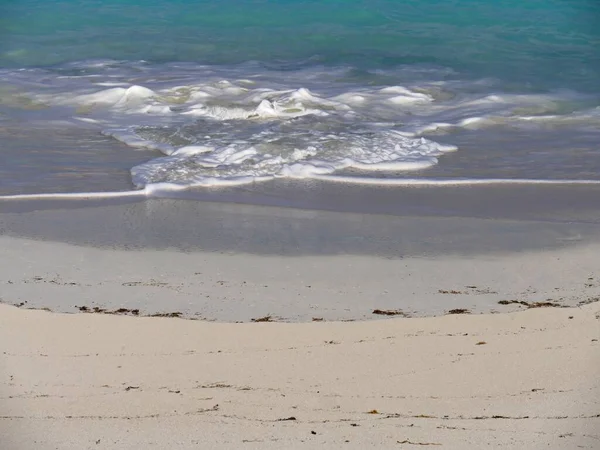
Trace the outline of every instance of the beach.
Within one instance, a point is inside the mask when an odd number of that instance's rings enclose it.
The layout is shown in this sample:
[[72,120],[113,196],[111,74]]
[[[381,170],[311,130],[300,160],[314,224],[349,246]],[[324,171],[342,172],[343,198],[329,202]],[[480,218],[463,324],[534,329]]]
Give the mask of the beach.
[[415,448],[430,446],[450,449],[481,448],[599,448],[598,346],[600,309],[597,302],[575,309],[547,308],[508,314],[386,320],[349,323],[259,323],[237,324],[211,323],[164,318],[136,318],[88,314],[64,315],[0,305],[1,366],[2,370],[0,422],[3,449],[158,448]]
[[596,261],[599,248],[595,223],[458,217],[395,216],[243,205],[164,200],[112,204],[4,202],[0,220],[2,235],[0,330],[1,352],[0,423],[3,449],[158,448],[416,448],[426,445],[452,449],[479,448],[596,448],[600,445],[598,396],[600,281]]
[[0,392],[0,450],[270,448],[600,449],[600,351],[600,207],[600,106],[599,3],[586,0],[417,2],[405,0],[139,1],[0,1]]
[[[373,318],[373,310],[393,310],[408,317],[442,315],[459,308],[473,313],[508,312],[525,308],[527,303],[547,302],[561,306],[576,306],[600,294],[600,288],[595,284],[599,235],[593,201],[585,207],[542,201],[523,218],[517,219],[524,204],[511,200],[510,193],[503,202],[493,202],[497,218],[426,216],[412,215],[409,192],[408,199],[397,199],[388,206],[410,214],[398,215],[312,210],[253,205],[161,199],[115,203],[81,199],[57,201],[4,200],[0,220],[3,259],[1,275],[3,303],[70,313],[88,310],[136,310],[142,315],[173,313],[188,318],[234,322],[272,316],[284,321],[305,322],[317,318],[328,320],[360,320]],[[452,193],[435,192],[415,194],[424,206],[428,198],[453,197]],[[364,194],[383,199],[392,192],[368,191]],[[560,221],[541,220],[551,215],[564,219]],[[591,199],[594,193],[582,194],[577,190],[575,195]],[[502,198],[501,190],[488,196],[493,199]],[[471,207],[469,211],[482,214],[482,208]],[[345,202],[330,202],[337,207]]]

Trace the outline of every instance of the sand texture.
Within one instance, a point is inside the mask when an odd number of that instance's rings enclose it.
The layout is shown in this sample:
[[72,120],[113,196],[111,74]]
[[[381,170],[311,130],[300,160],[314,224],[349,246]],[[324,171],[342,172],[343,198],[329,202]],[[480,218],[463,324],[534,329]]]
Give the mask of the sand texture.
[[137,250],[86,247],[62,243],[36,241],[0,236],[0,302],[31,308],[48,308],[55,312],[75,313],[80,310],[137,311],[139,315],[174,314],[210,321],[245,322],[268,316],[280,321],[311,321],[314,317],[326,320],[361,320],[375,318],[373,310],[394,311],[411,317],[442,315],[454,310],[465,310],[472,313],[517,311],[540,302],[559,306],[575,306],[600,298],[600,274],[595,269],[600,246],[592,244],[537,251],[479,255],[442,255],[430,257],[385,258],[366,255],[337,255],[305,256],[257,255],[220,252],[143,249]]
[[518,448],[537,449],[600,448],[600,343],[600,304],[594,303],[577,308],[543,308],[508,314],[401,319],[346,323],[262,323],[226,324],[163,318],[141,318],[88,314],[69,315],[25,310],[0,304],[0,399],[1,448],[8,450],[34,449],[257,448],[420,448],[424,446],[447,449]]
[[[488,449],[600,449],[600,274],[597,224],[587,223],[404,218],[161,202],[107,207],[17,210],[0,215],[0,450],[163,449]],[[197,320],[147,316],[156,313],[179,313]],[[376,310],[398,313],[396,317],[372,314]],[[468,309],[472,314],[447,314],[454,309]],[[251,321],[270,316],[271,323]]]

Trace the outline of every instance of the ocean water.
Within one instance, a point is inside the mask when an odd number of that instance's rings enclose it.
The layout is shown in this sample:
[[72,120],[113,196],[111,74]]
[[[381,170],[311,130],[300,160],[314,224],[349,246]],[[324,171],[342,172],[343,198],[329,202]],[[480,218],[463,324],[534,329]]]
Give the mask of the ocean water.
[[285,179],[379,185],[526,183],[600,183],[600,2],[592,0],[310,0],[108,0],[0,1],[0,195],[71,192],[76,193],[138,190],[141,195],[173,195],[185,191]]

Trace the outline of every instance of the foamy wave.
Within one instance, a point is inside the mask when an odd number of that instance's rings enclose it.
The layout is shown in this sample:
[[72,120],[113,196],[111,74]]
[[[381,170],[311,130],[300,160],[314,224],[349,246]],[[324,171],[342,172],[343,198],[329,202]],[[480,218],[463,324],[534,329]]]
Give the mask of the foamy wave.
[[338,130],[336,134],[311,132],[306,134],[294,129],[294,134],[285,139],[265,132],[252,136],[245,142],[235,142],[220,147],[202,146],[188,146],[169,152],[170,156],[155,159],[132,169],[132,178],[135,185],[139,187],[154,183],[164,182],[193,185],[216,185],[221,181],[228,184],[231,180],[287,177],[292,178],[311,178],[316,176],[335,173],[345,169],[357,169],[369,171],[402,171],[422,169],[437,164],[437,157],[456,148],[451,146],[444,146],[424,138],[416,139],[408,138],[395,131],[383,130],[358,132]]
[[[144,114],[148,113],[159,114],[164,114],[170,112],[168,105],[162,104],[157,98],[157,94],[152,90],[142,86],[135,85],[131,85],[127,87],[112,87],[92,92],[75,95],[71,93],[51,94],[45,94],[34,96],[37,100],[50,105],[71,106],[76,107],[76,113],[83,114],[89,113],[96,108],[101,109],[111,109],[133,113]],[[122,85],[122,83],[108,83],[108,86]],[[98,83],[102,86],[106,86],[107,83]]]
[[319,95],[305,88],[282,90],[263,88],[248,89],[250,83],[243,81],[236,84],[223,79],[215,83],[181,86],[160,90],[152,90],[137,86],[126,88],[117,87],[77,96],[69,101],[82,106],[101,106],[130,114],[161,115],[168,104],[169,117],[193,117],[186,137],[182,137],[181,126],[133,126],[103,129],[104,133],[132,147],[159,150],[168,157],[154,159],[131,170],[133,183],[138,187],[165,182],[183,185],[217,185],[280,177],[307,178],[352,169],[375,172],[421,170],[436,164],[439,156],[457,148],[421,138],[413,139],[404,132],[393,129],[394,123],[370,122],[367,111],[356,107],[355,103],[369,103],[371,109],[381,106],[385,119],[393,111],[406,111],[413,105],[432,102],[434,97],[399,86],[395,86],[358,93],[348,92],[328,98]]
[[[131,147],[159,151],[166,156],[150,160],[131,169],[132,181],[139,188],[162,185],[185,186],[220,186],[279,178],[345,180],[350,183],[387,184],[410,184],[404,172],[424,170],[439,163],[446,153],[457,150],[455,146],[437,142],[445,134],[449,143],[453,132],[494,127],[534,129],[538,127],[595,126],[600,115],[597,104],[585,106],[589,100],[570,92],[552,92],[544,94],[518,94],[493,92],[494,84],[420,79],[404,84],[391,82],[386,86],[336,80],[342,73],[290,71],[283,78],[280,72],[251,72],[257,67],[231,68],[220,71],[209,67],[174,66],[154,72],[146,66],[118,75],[121,66],[114,62],[90,66],[95,71],[107,70],[103,76],[91,74],[60,76],[53,79],[57,86],[26,94],[15,92],[0,97],[0,104],[27,109],[42,109],[55,122],[54,112],[59,111],[64,121],[95,128]],[[32,80],[21,74],[28,88],[34,85]]]

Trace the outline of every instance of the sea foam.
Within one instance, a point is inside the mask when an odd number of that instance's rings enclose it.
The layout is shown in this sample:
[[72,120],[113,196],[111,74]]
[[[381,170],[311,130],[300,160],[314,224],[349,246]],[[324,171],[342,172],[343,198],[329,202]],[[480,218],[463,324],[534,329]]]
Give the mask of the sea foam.
[[345,180],[352,183],[377,184],[419,184],[408,180],[410,172],[424,171],[440,163],[447,154],[459,150],[452,142],[452,133],[495,127],[532,129],[536,127],[593,126],[599,116],[597,104],[585,97],[569,91],[523,94],[505,93],[488,79],[477,83],[406,78],[406,84],[370,85],[360,82],[335,82],[335,77],[343,79],[345,72],[341,69],[334,73],[316,70],[286,72],[285,76],[252,66],[224,68],[184,65],[160,68],[156,73],[142,65],[132,72],[107,63],[87,70],[109,71],[105,75],[56,76],[46,85],[36,86],[33,81],[41,72],[11,74],[23,92],[11,92],[0,100],[0,105],[44,105],[37,116],[47,115],[47,123],[70,122],[78,126],[97,127],[100,132],[136,149],[161,152],[163,156],[148,152],[148,161],[131,168],[131,180],[138,190],[154,186],[176,186],[180,189],[196,186],[221,186],[249,183],[277,178]]

